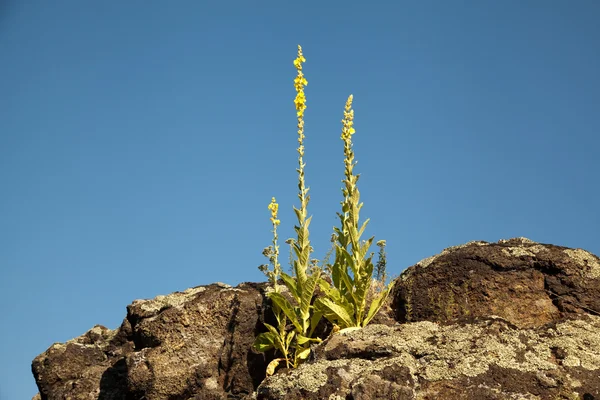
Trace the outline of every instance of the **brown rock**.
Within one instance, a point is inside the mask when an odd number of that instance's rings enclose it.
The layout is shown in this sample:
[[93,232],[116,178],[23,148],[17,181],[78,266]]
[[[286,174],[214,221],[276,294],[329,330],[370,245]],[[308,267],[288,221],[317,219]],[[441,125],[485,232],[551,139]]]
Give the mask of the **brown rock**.
[[133,337],[136,351],[127,357],[128,383],[128,394],[134,398],[144,398],[149,400],[170,399],[213,399],[240,398],[252,392],[262,379],[266,368],[263,355],[253,353],[251,348],[261,316],[263,297],[257,285],[242,284],[235,288],[220,284],[191,288],[182,293],[175,293],[168,296],[160,296],[152,300],[137,301],[128,307],[128,319],[133,323]]
[[[242,284],[234,288],[223,284],[201,286],[149,300],[134,301],[128,308],[128,315],[121,327],[112,331],[98,325],[83,335],[64,344],[55,344],[34,360],[32,367],[40,392],[35,399],[165,400],[216,399],[403,399],[569,399],[600,400],[600,258],[582,250],[542,244],[519,238],[494,243],[474,242],[448,249],[407,269],[397,280],[392,295],[372,324],[362,330],[333,335],[314,349],[309,361],[296,370],[281,370],[263,382],[266,366],[274,354],[259,354],[250,349],[256,335],[264,330],[264,320],[274,323],[270,304],[265,297],[266,284]],[[318,331],[325,337],[332,327],[323,320]]]
[[[277,374],[266,379],[258,389],[257,400],[294,399],[354,399],[404,399],[408,400],[443,399],[544,399],[598,399],[600,395],[600,316],[582,316],[576,320],[569,320],[539,328],[520,329],[501,318],[482,319],[471,324],[443,325],[427,321],[403,324],[398,326],[370,325],[363,329],[343,334],[336,334],[316,348],[314,361],[295,370]],[[562,353],[562,358],[556,358],[555,353]]]
[[32,364],[32,370],[40,392],[40,399],[46,400],[71,399],[75,400],[94,399],[124,399],[126,388],[126,373],[124,358],[133,351],[133,344],[129,339],[131,332],[131,327],[128,321],[124,320],[120,328],[113,330],[97,325],[83,335],[78,337],[63,344],[56,343],[45,352],[35,358]]
[[583,250],[536,243],[524,238],[516,238],[495,243],[473,242],[447,249],[440,254],[422,261],[407,270],[397,279],[393,294],[397,320],[401,322],[425,321],[452,322],[494,315],[499,316],[520,327],[533,327],[582,314],[600,315],[600,258]]
[[100,326],[95,327],[83,335],[64,344],[55,344],[33,361],[32,367],[42,400],[77,399],[123,400],[143,398],[147,400],[170,399],[237,399],[253,392],[264,377],[266,367],[264,355],[255,353],[250,349],[258,327],[262,327],[263,284],[242,284],[235,288],[221,283],[194,288],[149,300],[136,300],[128,308],[128,316],[119,329],[112,331]]

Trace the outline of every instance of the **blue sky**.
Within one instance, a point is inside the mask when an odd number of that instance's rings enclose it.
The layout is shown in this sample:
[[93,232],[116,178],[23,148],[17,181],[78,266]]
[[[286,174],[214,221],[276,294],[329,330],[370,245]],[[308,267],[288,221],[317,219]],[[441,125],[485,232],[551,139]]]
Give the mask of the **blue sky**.
[[372,218],[367,233],[388,241],[389,274],[396,275],[409,266],[446,248],[472,240],[494,241],[516,236],[600,253],[598,196],[600,111],[600,3],[594,0],[365,2],[361,1],[256,2],[148,1],[7,1],[0,2],[0,300],[4,307],[0,343],[0,400],[27,399],[37,392],[30,370],[31,360],[55,342],[63,342],[81,334],[96,324],[117,328],[132,301],[219,281],[231,284],[265,280],[256,267],[265,261],[260,251],[271,241],[268,205],[272,195],[280,202],[281,238],[292,237],[297,188],[293,64],[298,43],[307,57],[306,176],[310,190],[311,238],[318,258],[326,253],[342,195],[343,157],[340,120],[347,95],[354,94],[356,171],[361,173],[362,216]]

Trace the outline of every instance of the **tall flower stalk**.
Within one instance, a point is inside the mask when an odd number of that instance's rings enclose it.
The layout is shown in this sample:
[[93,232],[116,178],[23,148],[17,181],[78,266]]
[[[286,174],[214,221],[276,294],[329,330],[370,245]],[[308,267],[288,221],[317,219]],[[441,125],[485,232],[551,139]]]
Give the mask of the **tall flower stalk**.
[[293,273],[298,279],[302,281],[306,280],[307,271],[309,263],[311,251],[308,228],[312,217],[307,217],[307,208],[310,197],[305,182],[304,145],[304,113],[306,109],[306,97],[304,92],[304,88],[308,83],[303,73],[303,64],[306,60],[303,55],[301,46],[298,44],[298,53],[296,58],[293,63],[297,71],[297,75],[294,81],[294,85],[296,92],[296,96],[294,101],[297,113],[298,168],[296,170],[298,174],[298,197],[300,201],[300,208],[293,207],[299,224],[295,227],[297,238],[292,245],[296,258],[293,263]]
[[[264,323],[267,331],[259,334],[254,343],[254,349],[263,352],[273,349],[282,356],[272,360],[267,367],[267,375],[273,374],[276,368],[283,363],[288,367],[296,368],[309,357],[311,344],[322,342],[321,338],[313,336],[318,323],[324,315],[334,326],[333,333],[345,329],[358,329],[367,325],[381,308],[391,289],[392,283],[380,290],[372,291],[374,267],[372,259],[373,253],[367,254],[374,238],[360,240],[369,220],[359,225],[359,214],[363,205],[357,185],[359,175],[353,173],[355,164],[352,137],[355,133],[354,125],[353,96],[349,96],[345,106],[341,138],[344,145],[344,170],[342,211],[338,214],[340,226],[335,228],[332,237],[333,246],[324,263],[331,278],[331,284],[323,276],[323,272],[317,261],[310,258],[312,251],[309,235],[310,218],[307,211],[310,198],[305,180],[304,114],[307,107],[304,89],[308,83],[303,73],[303,64],[306,60],[303,55],[302,49],[299,45],[297,56],[293,63],[297,73],[293,83],[296,93],[294,101],[297,119],[298,187],[299,208],[293,207],[297,220],[295,227],[296,238],[285,241],[290,245],[291,276],[282,271],[279,261],[278,228],[280,222],[277,215],[278,205],[273,197],[269,206],[273,228],[273,243],[262,252],[269,258],[272,270],[266,264],[259,268],[269,277],[270,287],[266,290],[277,322],[277,327]],[[377,270],[377,279],[385,282],[385,241],[379,241],[380,257]],[[317,285],[324,295],[313,301]],[[329,256],[335,250],[334,264],[328,262]],[[285,286],[277,284],[280,278]]]
[[277,227],[279,226],[280,222],[278,218],[278,208],[279,206],[274,196],[268,206],[271,215],[270,219],[273,229],[272,231],[273,235],[272,244],[263,250],[263,255],[269,259],[269,261],[273,268],[272,270],[268,270],[268,265],[261,265],[259,268],[267,277],[274,290],[278,292],[280,291],[278,281],[281,271],[281,266],[279,262],[279,251]]
[[342,123],[341,138],[344,144],[344,170],[342,212],[337,214],[340,219],[340,227],[333,228],[337,237],[335,261],[331,268],[332,286],[322,280],[320,285],[326,297],[318,300],[318,307],[328,320],[342,329],[351,328],[358,328],[366,326],[381,308],[391,289],[391,285],[387,287],[372,300],[367,310],[367,302],[370,289],[373,282],[374,265],[372,261],[373,253],[367,254],[374,239],[361,240],[362,235],[370,219],[359,225],[360,211],[363,205],[360,201],[360,193],[357,186],[359,175],[354,174],[355,164],[352,137],[355,133],[354,124],[354,111],[352,107],[353,96],[351,94],[346,101]]
[[[285,321],[289,320],[291,324],[290,331],[285,327],[281,329],[281,320],[277,317],[280,324],[279,331],[265,323],[269,332],[261,333],[256,340],[254,346],[258,351],[266,351],[273,348],[277,349],[285,356],[274,360],[267,366],[267,375],[272,374],[277,366],[284,361],[288,367],[296,367],[307,359],[310,352],[310,344],[321,340],[312,336],[322,314],[313,309],[312,301],[318,282],[321,278],[321,270],[317,267],[311,267],[311,261],[310,257],[312,250],[309,238],[309,226],[312,217],[308,217],[307,208],[309,200],[308,189],[305,184],[304,141],[304,113],[306,109],[306,97],[303,89],[308,83],[302,71],[302,63],[306,61],[302,53],[302,48],[298,45],[298,54],[293,63],[297,71],[297,75],[294,81],[296,96],[294,100],[297,117],[298,149],[298,196],[300,203],[300,208],[293,207],[298,223],[295,227],[297,238],[289,242],[295,256],[292,261],[293,267],[293,277],[283,272],[280,267],[273,267],[279,277],[280,275],[292,298],[292,301],[281,292],[276,289],[268,294],[276,314],[280,311]],[[276,261],[278,254],[278,248],[275,242],[277,236],[275,225],[274,233],[275,237],[273,247]],[[272,221],[277,219],[273,216]]]
[[378,260],[375,267],[375,272],[374,277],[377,282],[381,285],[385,285],[387,278],[387,274],[386,270],[387,266],[387,257],[385,249],[386,245],[386,240],[379,240],[376,244],[379,248],[378,256]]
[[[291,342],[294,336],[287,332],[287,317],[281,308],[275,303],[273,306],[273,313],[277,323],[277,328],[265,322],[264,325],[269,331],[258,336],[256,344],[264,346],[258,350],[265,351],[272,348],[277,350],[283,356],[274,360],[267,368],[267,374],[273,374],[275,367],[284,360],[288,368],[292,366],[289,355]],[[281,288],[278,283],[281,273],[281,266],[278,259],[279,255],[278,235],[277,228],[280,224],[278,217],[278,210],[279,206],[274,196],[268,206],[271,215],[270,219],[273,229],[272,231],[273,235],[272,244],[263,250],[263,255],[268,258],[273,270],[269,270],[269,265],[261,265],[259,268],[267,277],[272,288],[272,293],[281,293]]]

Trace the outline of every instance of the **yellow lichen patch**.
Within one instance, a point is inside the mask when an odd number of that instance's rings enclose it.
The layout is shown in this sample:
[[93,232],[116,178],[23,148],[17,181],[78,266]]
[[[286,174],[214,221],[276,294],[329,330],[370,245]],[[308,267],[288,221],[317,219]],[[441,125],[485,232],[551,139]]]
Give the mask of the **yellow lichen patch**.
[[[438,258],[451,252],[459,249],[471,246],[487,246],[492,244],[484,241],[471,241],[464,244],[450,247],[445,249],[439,254],[426,258],[415,264],[424,268],[429,266],[431,264]],[[522,255],[533,256],[539,252],[548,250],[542,245],[537,245],[535,246],[522,247],[516,246],[512,246],[502,250],[506,254],[510,256],[520,256]],[[536,244],[538,243],[524,237],[518,237],[520,238],[502,239],[497,242],[499,244],[513,243],[517,242],[520,244]]]
[[[90,332],[102,336],[111,331],[98,325],[96,325],[87,332]],[[114,337],[114,332],[113,335]]]
[[531,257],[537,256],[536,255],[541,252],[548,252],[547,248],[542,245],[533,245],[535,246],[521,247],[513,247],[513,246],[502,249],[502,251],[505,255],[513,257],[520,257],[524,256]]
[[592,254],[582,249],[565,249],[564,252],[579,265],[582,267],[581,274],[584,278],[589,279],[595,279],[600,278],[600,262],[598,258]]
[[[119,330],[117,329],[112,330],[99,325],[96,325],[81,336],[74,338],[69,340],[64,343],[57,343],[53,344],[50,348],[56,350],[62,351],[66,350],[68,344],[73,344],[81,346],[88,346],[104,348],[110,345],[110,341],[115,337]],[[102,337],[102,339],[93,344],[82,343],[89,341],[89,333]]]
[[206,287],[200,286],[201,287],[189,288],[182,292],[176,292],[166,296],[162,295],[157,296],[153,299],[149,300],[134,300],[133,305],[137,305],[140,304],[141,309],[146,312],[153,313],[158,312],[166,308],[176,307],[181,305],[189,300],[197,294],[206,290]]
[[[283,379],[279,376],[275,375],[266,379],[264,383],[268,384],[269,388],[282,396],[289,391],[293,389],[303,389],[309,392],[315,392],[329,381],[326,372],[327,367],[344,368],[350,365],[355,360],[335,360],[333,361],[323,361],[310,364],[303,364],[298,368],[290,371]],[[364,365],[368,364],[365,360]]]
[[449,253],[458,249],[475,245],[476,246],[486,246],[490,244],[488,242],[480,241],[471,241],[461,245],[454,246],[444,249],[441,253],[424,259],[418,262],[416,265],[425,268],[431,264],[438,258]]
[[574,320],[559,324],[556,327],[557,336],[552,339],[552,345],[559,348],[563,349],[567,355],[563,362],[565,366],[581,367],[591,370],[596,369],[600,369],[600,329],[599,325],[600,317],[590,316],[590,318],[597,323],[593,325],[586,321],[582,320]]
[[[593,317],[594,324],[584,321],[569,321],[558,325],[556,330],[544,335],[533,329],[525,330],[506,329],[495,335],[486,334],[483,326],[475,325],[441,327],[430,322],[409,323],[396,328],[377,325],[365,327],[363,330],[347,334],[354,341],[372,341],[376,336],[378,346],[392,348],[398,352],[406,352],[410,354],[422,354],[425,367],[423,374],[430,380],[451,379],[459,375],[474,376],[485,372],[491,364],[501,367],[536,373],[540,371],[555,369],[557,365],[551,361],[552,357],[551,348],[562,348],[572,362],[572,366],[579,366],[589,369],[600,369],[600,333],[596,333],[600,325],[600,318]],[[448,364],[452,364],[454,368],[448,368]]]
[[[305,364],[289,374],[269,378],[266,384],[271,390],[275,389],[281,396],[299,388],[313,393],[326,384],[333,373],[342,380],[341,386],[350,389],[350,385],[358,385],[364,380],[392,365],[406,367],[413,382],[448,382],[466,377],[476,377],[487,373],[492,366],[512,371],[520,371],[534,374],[539,380],[552,385],[555,378],[549,371],[561,368],[552,355],[552,349],[560,349],[568,356],[562,360],[562,367],[581,367],[592,370],[600,369],[600,333],[600,317],[591,317],[584,320],[567,321],[549,329],[514,329],[501,320],[480,322],[476,324],[440,326],[430,322],[409,323],[398,326],[369,325],[361,330],[353,331],[344,336],[333,336],[322,350],[327,354],[340,354],[338,348],[347,357],[331,361],[323,359],[311,364]],[[383,354],[392,351],[389,355],[373,359],[356,358],[364,349]],[[578,381],[568,379],[562,383],[566,390],[576,387]],[[514,393],[520,399],[536,399],[533,395]],[[329,398],[336,399],[338,394],[346,394],[341,392],[332,394]]]
[[518,241],[522,244],[533,244],[538,243],[525,237],[516,237],[518,238],[506,239],[502,239],[498,241],[498,244],[503,244],[505,243]]

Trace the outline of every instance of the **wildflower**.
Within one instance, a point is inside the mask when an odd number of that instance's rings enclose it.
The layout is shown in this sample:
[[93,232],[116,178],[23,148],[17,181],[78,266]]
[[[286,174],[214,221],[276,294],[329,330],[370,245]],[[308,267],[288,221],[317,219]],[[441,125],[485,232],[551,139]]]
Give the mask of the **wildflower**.
[[306,60],[302,55],[301,50],[301,46],[298,46],[299,49],[298,54],[298,58],[295,59],[293,63],[296,68],[301,70],[302,68],[301,63],[306,61]]
[[353,127],[354,111],[351,107],[352,107],[353,95],[350,95],[347,100],[344,112],[344,118],[342,121],[343,126],[342,131],[341,137],[345,144],[349,144],[352,136],[356,131]]
[[308,83],[302,72],[302,63],[306,61],[302,53],[302,49],[299,44],[297,58],[293,62],[294,66],[297,70],[297,76],[294,81],[294,86],[297,93],[294,102],[297,113],[299,134],[300,134],[303,129],[303,121],[302,119],[304,111],[306,108],[306,98],[304,92],[304,88]]
[[273,197],[270,204],[269,204],[268,208],[271,212],[271,217],[270,219],[272,223],[275,227],[279,225],[281,220],[277,219],[278,211],[278,203],[276,203],[276,199]]

